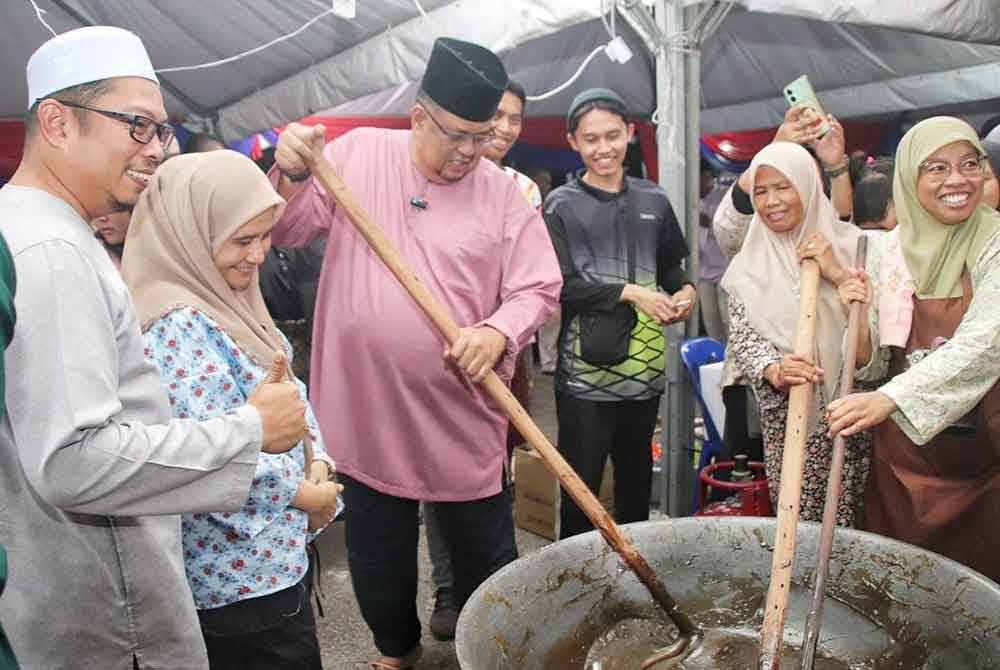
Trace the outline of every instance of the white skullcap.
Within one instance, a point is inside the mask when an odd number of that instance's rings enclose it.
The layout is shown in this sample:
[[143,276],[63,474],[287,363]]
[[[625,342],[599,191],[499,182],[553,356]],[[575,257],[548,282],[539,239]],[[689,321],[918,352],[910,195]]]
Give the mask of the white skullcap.
[[53,93],[70,87],[105,79],[121,77],[140,77],[158,83],[151,62],[144,46],[138,36],[124,29],[107,26],[94,26],[75,29],[51,38],[39,47],[29,59],[26,70],[29,93],[29,109],[39,100]]

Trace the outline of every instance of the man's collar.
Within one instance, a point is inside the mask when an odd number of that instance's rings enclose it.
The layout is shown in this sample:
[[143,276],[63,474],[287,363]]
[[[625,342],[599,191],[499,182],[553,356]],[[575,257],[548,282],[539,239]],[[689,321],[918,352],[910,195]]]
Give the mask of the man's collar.
[[576,172],[575,179],[582,189],[599,200],[604,201],[611,201],[627,193],[629,187],[628,176],[623,176],[622,186],[620,190],[616,192],[608,191],[594,186],[586,182],[583,177],[586,172],[586,168],[582,168]]

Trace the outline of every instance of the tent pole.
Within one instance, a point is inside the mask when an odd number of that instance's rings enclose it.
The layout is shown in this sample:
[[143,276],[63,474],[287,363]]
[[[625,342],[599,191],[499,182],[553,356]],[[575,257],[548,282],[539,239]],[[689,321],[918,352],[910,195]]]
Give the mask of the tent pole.
[[209,128],[210,134],[214,137],[221,139],[222,138],[220,124],[220,119],[218,110],[206,119]]
[[[685,69],[685,89],[684,93],[685,113],[685,158],[686,195],[685,204],[686,237],[690,250],[686,268],[690,279],[697,284],[699,268],[700,186],[700,56],[701,42],[698,36],[693,36],[684,55]],[[699,312],[697,302],[685,327],[687,337],[694,337],[698,336]],[[696,17],[698,5],[687,7],[685,19],[690,30]]]
[[[664,46],[656,54],[656,85],[658,116],[657,138],[659,173],[659,183],[665,189],[673,207],[679,218],[683,217],[685,197],[685,178],[682,170],[678,169],[678,161],[683,164],[684,158],[683,134],[685,130],[684,79],[684,53],[668,49]],[[665,36],[675,35],[683,30],[683,10],[680,0],[655,0],[655,18],[658,26]]]
[[[679,349],[685,326],[675,325],[666,327],[666,387],[661,403],[661,414],[665,446],[661,463],[660,509],[671,516],[689,515],[694,483],[692,462],[693,413],[693,390],[680,360]],[[664,46],[656,55],[658,121],[657,136],[659,181],[666,191],[683,229],[690,231],[687,176],[685,153],[688,149],[688,135],[684,52],[668,49]],[[681,0],[656,0],[655,17],[658,25],[667,37],[680,33],[684,27],[684,10]],[[697,252],[697,218],[694,219],[695,236],[689,246]],[[697,209],[697,197],[692,204]]]

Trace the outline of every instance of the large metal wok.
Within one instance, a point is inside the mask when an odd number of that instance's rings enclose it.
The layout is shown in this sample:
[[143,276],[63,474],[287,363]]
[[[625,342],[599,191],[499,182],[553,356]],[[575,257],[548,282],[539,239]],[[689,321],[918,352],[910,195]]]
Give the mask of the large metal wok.
[[[835,598],[827,604],[819,646],[822,652],[851,668],[909,670],[994,670],[1000,667],[1000,585],[948,559],[896,541],[858,531],[838,530],[831,560],[827,593]],[[457,656],[463,670],[569,670],[618,667],[614,663],[592,664],[593,650],[608,640],[607,631],[624,620],[659,619],[663,617],[635,576],[620,565],[618,556],[593,532],[552,545],[505,567],[482,584],[461,612],[456,639]],[[689,518],[629,525],[625,529],[683,607],[708,629],[734,626],[752,636],[767,587],[775,522],[772,518]],[[802,588],[793,589],[785,638],[792,646],[800,645],[819,533],[819,524],[801,523],[794,581]],[[633,647],[643,641],[624,641]]]

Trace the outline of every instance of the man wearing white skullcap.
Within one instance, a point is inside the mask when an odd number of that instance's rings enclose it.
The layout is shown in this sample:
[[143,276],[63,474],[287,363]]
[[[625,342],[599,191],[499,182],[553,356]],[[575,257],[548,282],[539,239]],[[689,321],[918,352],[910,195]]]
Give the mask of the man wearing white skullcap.
[[12,569],[0,607],[0,621],[25,668],[207,668],[208,661],[182,562],[179,513],[236,510],[244,504],[261,450],[278,453],[290,449],[305,435],[302,404],[294,384],[264,383],[244,406],[209,422],[174,419],[157,371],[145,361],[141,334],[125,284],[87,225],[90,219],[135,205],[172,136],[157,80],[140,38],[116,27],[90,27],[67,32],[44,43],[27,62],[29,96],[24,157],[12,180],[0,192],[0,231],[9,243],[18,277],[17,326],[6,357],[6,415],[0,423],[0,543],[6,546]]

